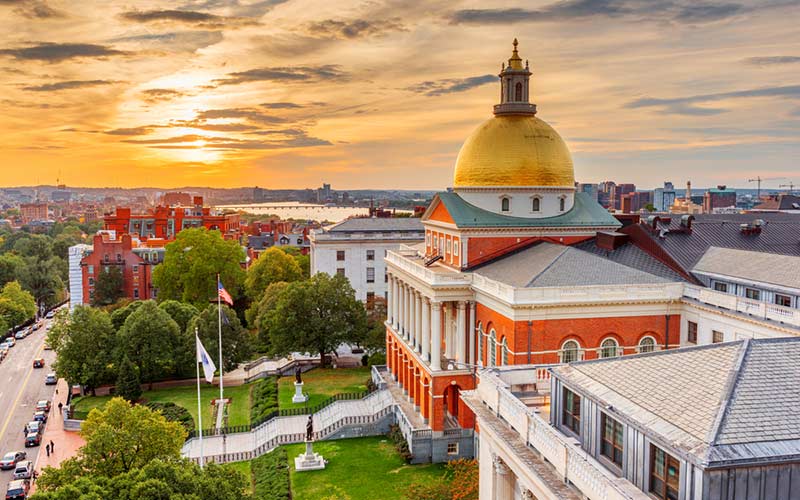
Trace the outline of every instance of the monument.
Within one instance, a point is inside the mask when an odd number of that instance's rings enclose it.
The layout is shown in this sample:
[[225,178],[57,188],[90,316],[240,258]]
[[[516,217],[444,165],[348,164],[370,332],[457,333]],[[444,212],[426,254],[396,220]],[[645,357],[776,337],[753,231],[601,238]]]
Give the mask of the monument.
[[303,383],[301,375],[301,367],[298,365],[295,370],[295,379],[296,379],[294,384],[295,388],[295,394],[292,399],[292,402],[296,404],[301,403],[305,403],[308,398],[303,392]]
[[313,452],[313,415],[309,415],[306,427],[306,437],[305,441],[306,449],[305,453],[302,453],[295,458],[295,465],[296,471],[320,470],[325,468],[325,460],[317,453]]

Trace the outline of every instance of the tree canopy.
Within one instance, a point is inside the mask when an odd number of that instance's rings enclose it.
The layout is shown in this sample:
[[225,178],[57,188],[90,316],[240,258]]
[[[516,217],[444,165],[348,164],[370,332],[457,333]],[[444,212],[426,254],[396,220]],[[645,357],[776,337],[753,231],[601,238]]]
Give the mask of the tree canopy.
[[109,381],[110,375],[110,366],[113,361],[112,354],[115,343],[115,333],[109,315],[102,310],[86,306],[77,306],[68,319],[60,316],[48,334],[48,342],[58,355],[54,365],[55,371],[59,377],[64,378],[70,382],[86,386],[92,391],[102,383]]
[[248,298],[254,302],[258,301],[269,285],[278,282],[293,282],[303,278],[302,269],[295,258],[277,247],[271,247],[262,253],[248,269],[245,284],[245,288]]
[[124,295],[123,291],[124,281],[122,269],[118,266],[113,266],[104,266],[100,271],[95,281],[94,296],[92,301],[92,305],[99,306],[112,305]]
[[19,325],[27,321],[35,316],[37,309],[33,296],[27,291],[23,290],[18,281],[12,281],[5,284],[0,292],[0,315],[7,324],[7,328]]
[[234,298],[238,296],[246,274],[240,265],[245,256],[243,251],[236,240],[224,240],[219,231],[209,231],[203,228],[180,231],[174,241],[166,246],[164,261],[153,269],[153,284],[159,291],[159,301],[174,299],[190,303],[200,309],[206,307],[217,294],[217,273],[227,290]]
[[324,362],[326,354],[332,352],[344,342],[353,342],[363,337],[367,322],[366,314],[363,304],[355,299],[355,292],[345,277],[337,275],[332,277],[324,273],[318,273],[308,280],[290,283],[279,296],[274,308],[268,312],[267,319],[272,352],[277,355],[284,355],[294,352],[308,352],[319,353]]
[[[222,304],[222,352],[224,367],[226,371],[232,370],[240,363],[247,360],[252,350],[251,334],[243,328],[239,319],[231,308]],[[191,320],[187,328],[187,335],[192,335],[192,342],[194,342],[193,335],[196,329],[205,348],[214,358],[217,365],[216,356],[219,344],[218,317],[218,309],[215,304],[203,310]]]

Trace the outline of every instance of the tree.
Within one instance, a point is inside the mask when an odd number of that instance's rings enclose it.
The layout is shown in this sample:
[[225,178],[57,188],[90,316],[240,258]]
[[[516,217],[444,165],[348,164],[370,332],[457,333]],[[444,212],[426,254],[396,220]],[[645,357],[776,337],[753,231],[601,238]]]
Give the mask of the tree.
[[[227,372],[233,369],[241,362],[247,360],[251,352],[252,347],[251,334],[243,328],[239,319],[231,308],[223,304],[222,309],[222,353],[224,368]],[[218,314],[218,309],[216,305],[212,305],[201,312],[191,320],[187,329],[187,334],[193,335],[196,329],[205,348],[215,359],[217,365],[216,356],[219,347]]]
[[245,256],[237,241],[223,239],[219,231],[209,231],[203,228],[183,230],[179,232],[174,242],[167,244],[164,261],[153,270],[153,284],[159,291],[159,301],[174,299],[191,303],[199,309],[206,307],[211,299],[217,296],[217,273],[230,294],[235,298],[240,295],[240,289],[246,275],[240,265]]
[[4,285],[9,282],[17,280],[25,264],[24,260],[18,255],[11,253],[8,253],[0,255],[0,285]]
[[118,334],[118,346],[117,359],[121,359],[126,356],[136,365],[142,382],[149,383],[151,389],[154,381],[168,377],[176,372],[177,364],[186,359],[186,354],[183,349],[178,325],[167,313],[159,308],[154,301],[142,301],[141,306],[128,316]]
[[70,382],[86,386],[93,392],[96,387],[113,379],[111,375],[112,354],[115,342],[114,330],[109,316],[106,312],[86,306],[77,306],[67,321],[60,319],[48,334],[48,342],[56,350],[57,358],[54,365],[56,374]]
[[301,268],[302,272],[303,279],[306,279],[310,277],[310,256],[306,254],[304,255],[299,248],[295,247],[285,246],[287,247],[278,247],[283,251],[292,256],[297,262]]
[[254,302],[258,300],[270,284],[278,282],[292,282],[302,279],[302,271],[297,261],[287,253],[276,247],[271,247],[260,255],[248,270],[244,288],[249,299]]
[[20,284],[33,295],[36,304],[44,304],[48,306],[52,306],[59,303],[63,300],[65,291],[62,276],[66,274],[66,266],[64,261],[58,257],[53,256],[47,260],[39,260],[34,256],[24,257],[25,264],[20,272]]
[[159,308],[166,312],[178,325],[181,332],[185,332],[191,319],[199,313],[198,309],[192,305],[174,300],[168,300],[159,304]]
[[404,496],[404,500],[479,500],[479,472],[476,460],[460,459],[446,463],[445,474],[441,479],[419,483],[412,483],[407,489]]
[[644,206],[645,210],[649,212],[654,212],[655,210],[655,206],[651,203],[649,203]]
[[245,491],[250,480],[237,470],[211,463],[202,469],[196,464],[188,460],[170,461],[155,459],[143,467],[109,478],[94,475],[70,476],[59,474],[60,470],[47,467],[37,482],[37,492],[31,500],[100,500],[104,499],[127,500],[152,499],[219,500],[237,499],[252,500],[253,496]]
[[386,341],[386,330],[385,323],[387,316],[386,299],[376,297],[372,303],[372,308],[367,311],[367,327],[364,331],[364,335],[356,340],[357,345],[364,348],[370,354],[381,352],[385,349]]
[[0,316],[4,317],[9,326],[12,327],[22,324],[35,316],[37,309],[32,295],[23,289],[17,281],[11,281],[3,286],[0,296]]
[[123,296],[123,292],[124,280],[122,270],[119,266],[105,266],[99,273],[95,282],[95,291],[92,305],[97,306],[111,305]]
[[116,331],[120,330],[129,316],[145,303],[143,301],[134,301],[123,307],[114,311],[111,314],[111,320],[114,327]]
[[291,283],[280,295],[275,306],[268,314],[268,323],[270,339],[273,353],[279,355],[285,355],[291,352],[318,352],[324,365],[326,353],[332,352],[344,342],[352,342],[361,337],[366,326],[366,314],[363,305],[355,299],[355,293],[346,278],[338,275],[330,276],[324,273],[318,273],[308,280]]
[[128,401],[134,403],[138,401],[142,393],[139,376],[136,367],[130,360],[127,355],[124,355],[118,369],[118,374],[115,388],[116,394]]
[[255,327],[257,331],[258,350],[262,352],[269,351],[270,342],[268,314],[274,308],[281,293],[285,290],[288,285],[286,282],[271,283],[264,292],[260,301],[256,303],[246,312],[248,324]]

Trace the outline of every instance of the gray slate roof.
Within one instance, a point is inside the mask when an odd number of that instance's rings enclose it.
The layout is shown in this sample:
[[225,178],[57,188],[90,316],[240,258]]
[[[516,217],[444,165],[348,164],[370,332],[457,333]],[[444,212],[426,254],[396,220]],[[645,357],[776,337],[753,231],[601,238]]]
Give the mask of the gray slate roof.
[[800,257],[715,247],[711,246],[691,271],[698,273],[706,273],[729,276],[746,280],[757,281],[790,288],[800,289]]
[[419,218],[404,218],[351,218],[334,225],[326,229],[326,231],[333,232],[415,232],[424,233],[424,228]]
[[643,284],[664,283],[667,279],[632,268],[588,252],[572,247],[545,242],[541,242],[532,246],[500,258],[475,269],[475,273],[515,287],[543,287],[566,286],[609,285]]
[[653,257],[638,247],[631,243],[627,243],[612,251],[601,248],[596,245],[596,238],[574,245],[575,248],[598,255],[602,257],[623,265],[637,269],[644,272],[658,276],[670,281],[686,281],[681,275]]
[[659,442],[669,445],[673,451],[704,467],[720,466],[738,463],[787,461],[800,459],[800,338],[789,337],[774,339],[753,339],[608,359],[580,362],[554,368],[553,373],[569,387],[607,407],[612,406],[612,415],[633,425]]

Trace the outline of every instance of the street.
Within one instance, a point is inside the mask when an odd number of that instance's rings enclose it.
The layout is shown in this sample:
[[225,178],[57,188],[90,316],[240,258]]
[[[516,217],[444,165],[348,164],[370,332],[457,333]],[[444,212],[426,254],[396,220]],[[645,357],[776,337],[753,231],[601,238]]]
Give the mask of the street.
[[[52,372],[52,364],[55,359],[55,351],[43,349],[46,333],[45,325],[53,320],[44,320],[43,326],[24,339],[18,340],[15,346],[10,349],[8,355],[0,364],[0,456],[10,451],[22,450],[27,452],[28,458],[36,464],[38,453],[45,453],[44,446],[25,448],[23,431],[26,423],[32,419],[37,401],[44,399],[52,400],[56,386],[52,385],[48,386],[44,384],[46,374]],[[0,471],[0,494],[4,494],[8,483],[12,478],[13,470]],[[33,369],[33,360],[38,357],[46,359],[44,368]],[[58,418],[58,409],[54,407],[50,413],[50,418]]]

